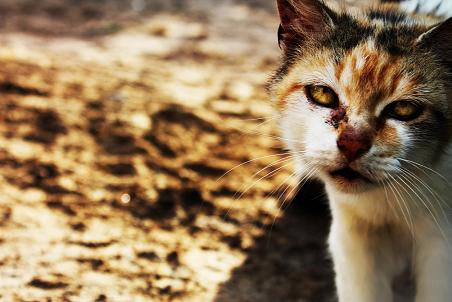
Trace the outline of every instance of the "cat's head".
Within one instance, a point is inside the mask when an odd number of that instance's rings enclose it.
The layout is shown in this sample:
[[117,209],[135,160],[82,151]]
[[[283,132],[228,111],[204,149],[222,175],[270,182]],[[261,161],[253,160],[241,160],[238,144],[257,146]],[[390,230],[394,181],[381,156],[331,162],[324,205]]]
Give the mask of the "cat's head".
[[452,137],[452,19],[433,25],[427,25],[408,16],[387,8],[356,13],[335,12],[319,0],[277,0],[281,23],[278,34],[280,46],[283,52],[283,62],[270,84],[271,95],[280,110],[283,139],[294,155],[299,173],[310,173],[343,192],[360,192],[381,186],[382,181],[389,181],[401,173],[411,161],[431,166],[442,156]]

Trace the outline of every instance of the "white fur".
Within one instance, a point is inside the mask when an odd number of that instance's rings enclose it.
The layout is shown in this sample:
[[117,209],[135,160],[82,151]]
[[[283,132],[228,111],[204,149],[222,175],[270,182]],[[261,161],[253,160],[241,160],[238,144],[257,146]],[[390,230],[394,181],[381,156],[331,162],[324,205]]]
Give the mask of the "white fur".
[[365,56],[361,55],[357,58],[356,67],[357,71],[362,70],[365,65],[367,58]]
[[[381,158],[377,154],[386,151],[385,146],[375,146],[362,158],[358,160],[355,166],[378,172],[383,170],[389,173],[404,165],[410,168],[426,185],[421,184],[416,178],[402,178],[384,187],[379,186],[358,192],[346,192],[330,179],[326,170],[340,163],[340,153],[336,145],[337,136],[334,128],[324,122],[330,113],[330,109],[313,106],[308,101],[303,92],[297,92],[290,97],[281,122],[283,137],[289,148],[293,151],[298,173],[304,175],[312,172],[325,183],[330,203],[333,219],[329,240],[329,246],[334,262],[339,302],[390,302],[395,301],[392,285],[394,278],[411,268],[415,275],[417,290],[415,302],[452,302],[452,228],[448,222],[452,217],[452,187],[452,157],[450,151],[440,158],[437,165],[432,164],[427,167],[416,167],[393,158]],[[404,147],[398,157],[410,158],[409,150],[413,144],[409,126],[395,121],[387,121],[396,128]],[[424,150],[421,158],[438,159],[439,154],[433,154],[434,142],[432,142],[432,150]],[[362,122],[360,117],[351,113],[350,120],[358,123]]]
[[[392,231],[380,232],[379,227],[387,227],[388,220],[396,218],[390,214],[392,210],[384,204],[385,194],[382,190],[368,194],[362,194],[358,197],[337,192],[332,186],[327,184],[328,195],[334,217],[329,239],[330,250],[334,260],[339,301],[354,302],[377,302],[382,301],[389,302],[393,301],[393,293],[391,289],[391,283],[396,276],[403,273],[408,267],[414,267],[417,286],[416,302],[441,302],[452,301],[452,251],[450,246],[451,234],[450,226],[441,217],[437,217],[438,225],[433,220],[430,214],[418,210],[411,204],[407,204],[411,213],[408,223],[404,219],[400,209],[397,220],[388,222]],[[366,229],[366,224],[363,225],[356,221],[362,219],[366,222],[371,222],[375,228]],[[391,193],[388,202],[397,200],[397,195]]]
[[348,86],[352,84],[353,78],[354,73],[355,75],[355,66],[352,66],[351,61],[349,63],[348,61],[341,76],[341,82],[344,86]]

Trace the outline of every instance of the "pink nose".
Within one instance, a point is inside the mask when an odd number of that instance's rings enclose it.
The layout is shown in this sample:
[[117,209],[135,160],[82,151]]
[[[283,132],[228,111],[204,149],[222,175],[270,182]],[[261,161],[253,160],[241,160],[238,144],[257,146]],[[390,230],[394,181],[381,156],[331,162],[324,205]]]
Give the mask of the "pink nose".
[[340,134],[337,140],[337,144],[338,148],[345,156],[349,162],[356,160],[369,151],[372,145],[372,138],[371,134],[367,131],[361,131],[349,126],[347,126]]

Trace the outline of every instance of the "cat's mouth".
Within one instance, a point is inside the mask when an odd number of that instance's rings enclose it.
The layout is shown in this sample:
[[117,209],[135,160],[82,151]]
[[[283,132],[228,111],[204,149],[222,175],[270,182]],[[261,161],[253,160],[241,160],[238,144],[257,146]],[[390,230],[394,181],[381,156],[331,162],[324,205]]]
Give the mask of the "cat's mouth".
[[371,180],[360,173],[356,171],[349,167],[346,167],[330,172],[330,175],[335,179],[348,182],[351,183],[362,182],[371,183]]

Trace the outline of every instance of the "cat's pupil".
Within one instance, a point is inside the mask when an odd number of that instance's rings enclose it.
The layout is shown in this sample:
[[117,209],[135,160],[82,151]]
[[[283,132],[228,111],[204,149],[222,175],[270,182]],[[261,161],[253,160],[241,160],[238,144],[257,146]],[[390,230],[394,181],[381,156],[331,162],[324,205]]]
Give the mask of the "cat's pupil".
[[422,112],[422,107],[415,103],[408,101],[396,101],[398,102],[391,103],[386,109],[387,115],[391,118],[398,119],[396,120],[406,121],[413,120],[420,116]]
[[334,91],[328,87],[324,86],[316,85],[310,85],[306,87],[306,92],[309,99],[313,102],[319,105],[326,107],[336,107],[338,104],[338,98]]

